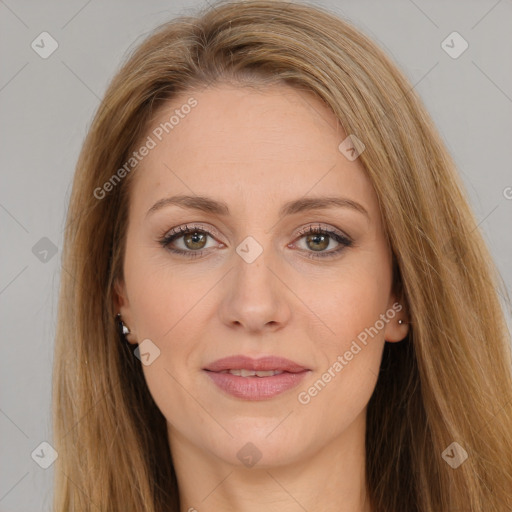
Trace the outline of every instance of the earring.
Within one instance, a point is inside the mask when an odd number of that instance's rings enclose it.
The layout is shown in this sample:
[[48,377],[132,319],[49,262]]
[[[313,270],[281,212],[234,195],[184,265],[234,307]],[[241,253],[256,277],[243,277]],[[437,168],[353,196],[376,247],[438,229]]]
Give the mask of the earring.
[[116,316],[117,322],[118,320],[119,331],[121,336],[124,337],[128,334],[130,333],[130,331],[128,327],[126,326],[122,320],[120,313],[119,312]]
[[399,319],[398,322],[399,325],[407,324],[408,322],[403,321],[405,320]]

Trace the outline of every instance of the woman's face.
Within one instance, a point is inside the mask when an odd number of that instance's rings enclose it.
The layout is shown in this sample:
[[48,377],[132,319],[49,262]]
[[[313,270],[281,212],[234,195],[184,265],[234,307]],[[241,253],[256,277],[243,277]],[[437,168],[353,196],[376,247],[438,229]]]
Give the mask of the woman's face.
[[[118,309],[131,332],[129,342],[140,343],[145,378],[154,400],[167,420],[172,453],[195,453],[223,463],[268,466],[297,462],[336,444],[346,446],[364,437],[366,407],[376,384],[384,342],[404,339],[408,327],[397,323],[404,315],[391,292],[393,260],[383,232],[376,194],[358,159],[350,159],[339,147],[346,137],[333,114],[311,94],[283,85],[257,90],[220,84],[216,87],[180,96],[160,110],[139,150],[130,202],[123,281],[118,284]],[[308,233],[309,228],[320,229],[320,233]]]

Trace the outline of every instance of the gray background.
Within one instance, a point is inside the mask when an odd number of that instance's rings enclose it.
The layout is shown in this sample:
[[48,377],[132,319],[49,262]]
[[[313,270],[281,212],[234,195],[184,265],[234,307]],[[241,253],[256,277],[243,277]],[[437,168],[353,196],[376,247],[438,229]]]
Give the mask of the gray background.
[[[31,453],[43,441],[51,441],[51,378],[63,226],[74,166],[84,137],[102,95],[128,49],[134,48],[152,28],[178,14],[186,14],[203,2],[73,0],[69,2],[0,0],[0,36],[1,74],[0,78],[1,152],[0,224],[1,230],[0,305],[1,352],[0,439],[0,512],[50,510],[53,467],[42,469],[31,459]],[[512,217],[512,200],[506,198],[503,191],[512,186],[512,33],[512,0],[447,1],[407,0],[316,1],[349,19],[384,48],[408,76],[428,108],[460,170],[479,223],[509,291],[512,286],[510,221]],[[470,46],[457,60],[450,57],[440,44],[452,31],[458,31]],[[44,60],[30,46],[43,30],[49,32],[60,46],[51,56]],[[45,236],[59,249],[55,255],[38,253],[36,244]]]

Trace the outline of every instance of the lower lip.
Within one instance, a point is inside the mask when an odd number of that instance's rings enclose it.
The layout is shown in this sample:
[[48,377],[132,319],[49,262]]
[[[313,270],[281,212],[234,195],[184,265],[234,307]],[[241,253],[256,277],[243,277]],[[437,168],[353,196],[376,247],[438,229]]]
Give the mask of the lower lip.
[[229,373],[223,373],[206,371],[207,374],[220,389],[233,396],[247,400],[262,400],[269,399],[286,391],[296,387],[309,372],[309,369],[304,371],[295,373],[284,372],[280,374],[268,377],[259,377],[255,376],[247,377],[236,376]]

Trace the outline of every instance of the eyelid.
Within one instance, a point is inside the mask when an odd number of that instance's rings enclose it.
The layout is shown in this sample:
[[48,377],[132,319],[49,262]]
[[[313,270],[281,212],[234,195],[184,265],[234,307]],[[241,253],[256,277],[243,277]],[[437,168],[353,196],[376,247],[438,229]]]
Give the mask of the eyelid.
[[316,230],[325,231],[325,232],[335,234],[347,241],[353,242],[352,237],[340,230],[340,229],[330,225],[316,222],[318,223],[306,225],[306,227],[300,228],[295,237],[301,237],[305,235],[310,234],[312,230]]
[[167,230],[165,232],[159,239],[166,238],[175,234],[177,234],[195,230],[207,232],[208,236],[209,234],[218,238],[222,238],[222,235],[212,226],[208,224],[196,223],[190,223],[182,224]]

